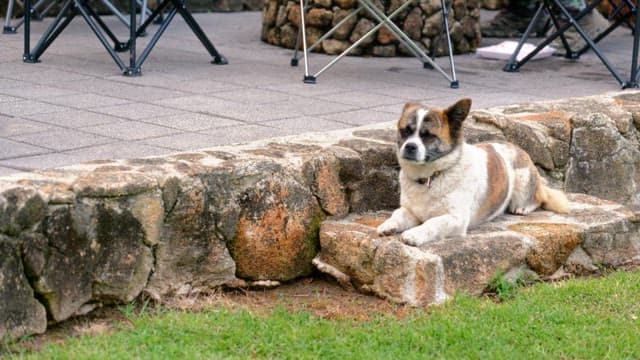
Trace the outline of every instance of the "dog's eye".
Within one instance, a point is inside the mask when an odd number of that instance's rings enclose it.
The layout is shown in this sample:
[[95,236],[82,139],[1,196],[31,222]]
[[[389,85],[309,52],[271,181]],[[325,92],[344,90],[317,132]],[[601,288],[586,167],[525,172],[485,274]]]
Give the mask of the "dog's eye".
[[434,136],[433,134],[427,131],[424,131],[420,133],[420,137],[425,140],[427,140],[433,138]]
[[412,129],[408,126],[400,129],[400,133],[401,137],[405,138],[411,136],[413,133],[413,129]]

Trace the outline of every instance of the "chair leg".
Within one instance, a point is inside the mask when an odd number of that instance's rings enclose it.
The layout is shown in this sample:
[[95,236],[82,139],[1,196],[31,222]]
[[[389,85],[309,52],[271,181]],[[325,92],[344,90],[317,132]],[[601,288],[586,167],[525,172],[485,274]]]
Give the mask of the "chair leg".
[[17,27],[11,26],[11,21],[13,14],[13,9],[15,5],[15,0],[9,0],[7,6],[7,8],[5,22],[3,29],[3,33],[6,34],[15,34],[17,29]]
[[305,12],[305,0],[299,0],[300,7],[301,29],[301,37],[303,50],[304,66],[304,72],[305,70],[303,81],[305,83],[312,84],[316,84],[316,77],[309,74],[309,70],[308,53],[306,38]]
[[192,15],[186,8],[185,1],[183,0],[173,0],[174,5],[177,9],[180,14],[191,29],[194,34],[195,34],[206,49],[213,58],[212,62],[213,64],[222,65],[228,64],[228,60],[218,52],[214,45],[213,45],[197,22]]
[[453,49],[451,41],[450,32],[448,22],[448,8],[445,0],[441,0],[442,11],[443,17],[443,26],[445,30],[447,41],[449,56],[450,63],[451,73],[450,87],[456,89],[454,88],[459,88],[459,83],[456,77],[455,66],[453,56]]

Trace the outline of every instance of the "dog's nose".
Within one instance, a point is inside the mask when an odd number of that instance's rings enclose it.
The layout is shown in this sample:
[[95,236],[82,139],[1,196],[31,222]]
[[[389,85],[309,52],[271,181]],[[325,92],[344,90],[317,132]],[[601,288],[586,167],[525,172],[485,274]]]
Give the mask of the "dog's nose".
[[405,148],[404,150],[407,155],[414,155],[417,153],[418,147],[415,143],[407,143],[406,145],[405,143]]

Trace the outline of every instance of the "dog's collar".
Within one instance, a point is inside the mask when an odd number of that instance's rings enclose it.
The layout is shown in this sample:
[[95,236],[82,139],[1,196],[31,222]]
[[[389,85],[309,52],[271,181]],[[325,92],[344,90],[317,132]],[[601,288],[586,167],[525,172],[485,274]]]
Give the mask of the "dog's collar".
[[414,179],[416,180],[414,181],[421,185],[425,185],[430,188],[431,186],[431,184],[434,178],[440,175],[440,173],[439,171],[435,171],[430,177]]

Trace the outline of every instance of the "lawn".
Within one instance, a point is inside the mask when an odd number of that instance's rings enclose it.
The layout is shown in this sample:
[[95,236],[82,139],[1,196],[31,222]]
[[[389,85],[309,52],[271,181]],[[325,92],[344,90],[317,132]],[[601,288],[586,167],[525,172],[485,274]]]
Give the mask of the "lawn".
[[597,279],[577,279],[555,283],[540,283],[519,291],[508,300],[498,303],[490,299],[459,295],[444,305],[425,309],[411,309],[400,316],[396,314],[373,314],[369,320],[356,320],[352,318],[324,318],[307,311],[290,311],[283,305],[267,312],[218,306],[192,311],[187,311],[160,307],[143,309],[128,306],[121,308],[128,320],[114,330],[97,335],[85,335],[68,339],[61,343],[49,343],[37,352],[14,352],[13,357],[31,359],[213,359],[224,358],[327,359],[423,359],[427,358],[540,359],[640,359],[640,271],[614,273]]

